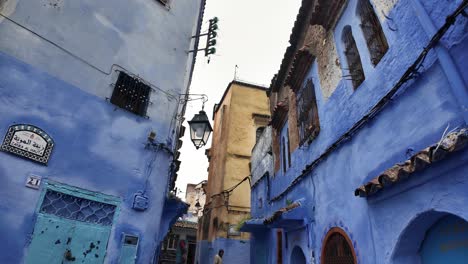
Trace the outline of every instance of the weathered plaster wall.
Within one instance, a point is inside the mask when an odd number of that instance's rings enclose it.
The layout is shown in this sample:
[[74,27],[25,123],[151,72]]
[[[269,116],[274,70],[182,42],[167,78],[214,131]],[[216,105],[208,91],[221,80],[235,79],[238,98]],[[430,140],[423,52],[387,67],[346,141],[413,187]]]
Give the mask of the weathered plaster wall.
[[335,38],[331,30],[326,31],[324,27],[319,25],[309,26],[305,40],[304,45],[316,58],[319,68],[319,78],[323,96],[328,99],[335,89],[342,78],[341,67],[340,61],[337,52],[335,43],[342,38]]
[[267,172],[271,175],[273,175],[273,159],[271,147],[272,135],[272,130],[271,126],[267,126],[262,135],[254,147],[252,151],[251,160],[251,164],[252,186]]
[[[219,195],[222,191],[233,187],[250,174],[249,168],[250,154],[256,140],[256,131],[259,125],[255,120],[255,115],[269,115],[268,100],[264,89],[247,85],[233,81],[228,87],[227,92],[214,116],[214,128],[208,181],[207,202],[203,221],[210,220],[208,242],[214,246],[216,240],[227,241],[220,244],[227,243],[225,250],[233,252],[242,251],[242,246],[239,241],[248,241],[249,234],[243,232],[239,235],[231,236],[227,233],[230,225],[236,225],[249,216],[250,210],[250,185],[247,179],[227,195]],[[208,249],[201,244],[201,237],[199,232],[199,251],[198,255],[200,263],[209,254]],[[234,253],[231,257],[225,256],[236,261]],[[246,261],[250,258],[247,254]]]
[[[103,98],[110,97],[118,74],[114,71],[123,68],[172,95],[172,98],[160,91],[153,92],[151,98],[154,103],[148,107],[148,116],[155,117],[162,123],[169,123],[178,106],[177,102],[178,96],[187,88],[193,55],[185,53],[193,44],[191,37],[196,30],[200,1],[172,2],[169,10],[157,1],[146,1],[140,0],[131,2],[119,0],[115,1],[110,6],[107,2],[85,1],[55,1],[47,0],[41,1],[27,0],[23,1],[9,0],[0,9],[0,13],[7,16],[19,24],[19,25],[0,17],[0,50],[73,85],[87,92]],[[167,126],[165,130],[157,131],[162,137],[167,137],[170,130]],[[162,112],[172,113],[165,115],[158,115]],[[33,31],[36,35],[24,28]]]
[[[23,1],[9,0],[0,2],[0,102],[0,134],[4,135],[11,124],[18,123],[30,123],[43,129],[52,136],[56,144],[49,165],[45,167],[6,153],[0,152],[0,176],[2,180],[0,210],[2,214],[0,232],[4,237],[16,237],[0,250],[0,263],[20,263],[27,252],[28,243],[35,223],[35,210],[40,192],[24,187],[26,178],[30,173],[63,183],[116,196],[122,200],[119,216],[113,227],[107,251],[106,263],[116,263],[119,257],[123,232],[140,236],[137,263],[148,263],[152,261],[157,248],[171,222],[181,208],[177,202],[165,200],[172,157],[163,151],[155,152],[144,148],[150,131],[155,131],[159,142],[171,145],[175,134],[173,121],[178,107],[178,94],[185,93],[189,83],[194,55],[185,53],[194,44],[190,37],[196,32],[201,1],[178,2],[172,1],[170,9],[166,8],[157,1],[115,1],[110,5],[104,2],[88,1]],[[105,97],[110,97],[118,74],[117,70],[124,70],[137,75],[158,88],[150,94],[152,103],[148,109],[149,119],[139,117],[118,108],[106,101]],[[135,192],[145,190],[150,200],[149,209],[140,213],[131,208]],[[149,184],[145,187],[146,178]]]
[[[0,220],[0,233],[4,237],[16,238],[4,245],[0,251],[0,263],[20,263],[27,251],[29,240],[35,224],[35,210],[38,204],[41,191],[25,188],[25,182],[28,175],[33,174],[52,180],[70,185],[119,197],[121,201],[119,216],[114,224],[108,246],[106,264],[118,261],[123,232],[140,236],[138,262],[147,263],[152,259],[157,244],[162,211],[169,172],[168,165],[172,157],[164,152],[154,152],[145,148],[146,137],[155,124],[151,121],[123,111],[115,111],[112,105],[65,82],[57,79],[11,57],[0,53],[0,117],[0,134],[4,135],[10,125],[17,123],[29,123],[40,127],[51,135],[56,144],[47,167],[13,155],[0,151],[0,177],[2,181],[0,207],[2,216]],[[150,199],[149,209],[144,212],[138,212],[131,209],[134,193],[145,189],[145,178],[148,177],[147,194]],[[148,175],[147,166],[162,166],[166,165]],[[154,164],[150,162],[156,154]]]
[[[445,63],[438,52],[431,51],[417,77],[409,82],[404,87],[380,113],[324,160],[300,181],[295,181],[306,166],[316,159],[334,142],[354,124],[363,117],[368,110],[389,91],[419,54],[432,36],[418,18],[412,1],[398,1],[388,14],[393,20],[382,20],[382,27],[389,43],[390,48],[378,65],[373,68],[355,9],[357,1],[350,0],[332,34],[340,37],[343,26],[350,25],[360,53],[367,79],[354,91],[349,80],[340,79],[329,98],[320,80],[320,63],[314,62],[306,79],[310,77],[314,82],[321,127],[320,135],[310,144],[299,147],[292,154],[292,167],[284,174],[269,178],[270,187],[264,177],[252,191],[252,205],[271,191],[272,199],[281,194],[285,194],[261,210],[252,210],[252,214],[258,217],[270,216],[277,210],[284,207],[291,201],[302,199],[303,215],[310,225],[299,236],[310,235],[309,241],[298,239],[297,245],[303,249],[309,263],[320,263],[320,254],[326,233],[333,227],[339,227],[347,233],[352,242],[359,263],[414,263],[425,230],[413,228],[408,232],[407,227],[415,223],[428,228],[436,217],[423,218],[417,217],[429,212],[451,213],[468,220],[465,204],[468,200],[466,192],[468,176],[464,173],[467,169],[468,151],[457,152],[439,163],[413,175],[410,180],[399,183],[370,199],[354,197],[354,189],[395,164],[406,160],[408,151],[418,151],[439,141],[444,131],[467,126],[463,116],[467,113],[454,93],[453,78],[461,78],[465,81],[462,88],[466,89],[467,72],[466,55],[468,46],[466,26],[468,20],[460,15],[454,26],[443,39],[442,46],[448,50],[457,71],[447,71]],[[438,28],[446,18],[462,1],[441,2],[423,1],[425,10]],[[290,230],[283,253],[286,264],[292,251],[290,237],[295,231]],[[343,46],[335,37],[338,57],[343,60]],[[409,245],[416,249],[412,251],[407,250]],[[411,238],[412,230],[415,235]]]

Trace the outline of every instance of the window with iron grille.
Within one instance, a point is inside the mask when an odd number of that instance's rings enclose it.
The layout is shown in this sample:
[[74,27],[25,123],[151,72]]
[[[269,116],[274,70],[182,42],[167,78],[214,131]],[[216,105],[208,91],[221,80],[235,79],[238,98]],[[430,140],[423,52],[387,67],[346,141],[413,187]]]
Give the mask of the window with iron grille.
[[316,100],[315,92],[315,88],[312,79],[308,79],[299,91],[296,92],[297,116],[298,122],[297,122],[299,133],[300,144],[311,141],[317,136],[320,130],[320,125]]
[[367,44],[370,54],[371,63],[375,66],[379,63],[381,59],[388,50],[388,44],[379,20],[369,0],[359,0],[357,7],[357,13],[360,17],[361,21],[360,25],[363,31],[363,34]]
[[110,102],[115,105],[126,110],[134,113],[141,116],[146,116],[147,109],[149,104],[149,98],[151,90],[150,86],[144,83],[139,79],[131,76],[123,72],[120,72],[111,97]]
[[107,226],[112,225],[115,212],[116,212],[116,206],[111,204],[104,203],[70,195],[52,190],[47,190],[40,208],[40,214],[46,214],[53,215],[72,220],[97,224]]
[[348,66],[347,71],[348,69],[348,74],[343,77],[352,80],[353,86],[355,90],[365,79],[365,77],[359,52],[357,48],[355,40],[352,33],[351,26],[345,26],[342,33],[342,40],[344,44],[344,51]]
[[356,262],[355,255],[349,240],[340,232],[331,232],[327,235],[322,253],[323,264],[355,264]]

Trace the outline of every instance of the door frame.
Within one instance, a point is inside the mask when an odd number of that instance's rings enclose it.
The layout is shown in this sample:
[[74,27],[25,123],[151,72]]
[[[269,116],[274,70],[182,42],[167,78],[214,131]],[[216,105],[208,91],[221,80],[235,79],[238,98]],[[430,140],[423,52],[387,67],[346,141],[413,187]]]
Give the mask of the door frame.
[[[42,205],[47,191],[51,190],[73,196],[93,201],[100,203],[110,204],[115,206],[115,211],[109,230],[110,230],[106,245],[106,251],[107,253],[107,248],[114,229],[114,225],[120,213],[120,206],[122,199],[118,197],[101,193],[100,192],[92,191],[58,182],[49,180],[44,180],[35,210],[33,221],[33,227],[31,233],[31,238],[33,237],[36,227],[39,215],[49,216],[49,214],[45,214],[40,211]],[[29,253],[29,248],[33,240],[34,239],[30,239],[28,243],[26,252],[25,259]],[[62,218],[58,216],[54,217]],[[74,219],[69,221],[75,221]],[[85,224],[87,222],[82,222]]]

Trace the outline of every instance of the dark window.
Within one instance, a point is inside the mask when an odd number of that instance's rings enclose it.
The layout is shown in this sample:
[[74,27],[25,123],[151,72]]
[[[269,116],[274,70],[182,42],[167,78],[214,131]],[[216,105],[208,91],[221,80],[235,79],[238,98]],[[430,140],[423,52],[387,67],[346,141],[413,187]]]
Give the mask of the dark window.
[[353,36],[352,31],[350,26],[345,26],[342,33],[342,40],[344,43],[344,51],[346,58],[348,66],[348,74],[344,76],[348,79],[352,80],[353,86],[355,90],[365,79],[364,72],[362,66],[360,55],[358,50]]
[[132,77],[127,74],[123,72],[120,72],[116,83],[114,89],[112,96],[110,100],[112,104],[134,113],[141,116],[146,116],[146,114],[149,102],[149,98],[151,87],[143,82],[137,78]]
[[286,158],[286,144],[285,139],[286,138],[282,137],[282,144],[281,142],[282,150],[282,163],[283,171],[285,174],[286,170],[286,161],[287,163]]
[[282,264],[282,244],[283,246],[282,239],[282,231],[277,231],[277,239],[276,244],[277,250],[276,254],[277,252],[277,264]]
[[258,129],[257,127],[256,134],[256,141],[257,143],[259,139],[263,133],[263,132],[265,128],[266,127],[259,127]]
[[286,144],[287,150],[287,156],[288,164],[288,168],[291,167],[291,155],[290,148],[289,133],[289,126],[288,128],[287,133],[286,137],[287,136]]
[[315,93],[315,89],[313,84],[312,79],[308,79],[303,87],[296,93],[296,97],[298,125],[300,144],[313,140],[318,134],[320,130],[320,125],[317,106]]
[[377,65],[388,49],[388,44],[379,20],[369,0],[359,0],[357,8],[357,12],[360,17],[361,21],[361,26],[363,33],[365,39],[371,56],[371,61],[374,66]]
[[355,259],[355,255],[349,240],[340,232],[336,232],[330,231],[325,240],[324,247],[322,251],[322,256],[323,262],[321,263],[328,264],[333,264],[337,263],[344,264],[354,264],[356,263]]

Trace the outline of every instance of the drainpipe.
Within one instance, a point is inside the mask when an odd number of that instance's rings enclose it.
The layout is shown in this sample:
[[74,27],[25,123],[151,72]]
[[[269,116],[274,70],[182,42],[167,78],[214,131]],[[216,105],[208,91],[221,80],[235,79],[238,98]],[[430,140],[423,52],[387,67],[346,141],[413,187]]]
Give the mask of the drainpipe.
[[[468,92],[465,86],[464,80],[463,80],[457,67],[453,59],[447,49],[441,44],[437,44],[434,48],[436,52],[439,61],[451,87],[451,90],[457,101],[462,110],[462,115],[466,125],[468,122]],[[422,27],[428,36],[431,37],[437,32],[437,29],[433,23],[432,19],[428,14],[421,2],[421,0],[412,0],[411,2],[414,10],[419,21]]]

